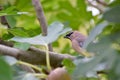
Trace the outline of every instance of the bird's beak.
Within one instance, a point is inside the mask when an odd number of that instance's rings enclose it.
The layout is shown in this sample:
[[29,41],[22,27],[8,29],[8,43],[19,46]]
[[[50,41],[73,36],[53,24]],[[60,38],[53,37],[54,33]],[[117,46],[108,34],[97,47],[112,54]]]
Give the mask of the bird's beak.
[[70,39],[71,34],[73,34],[73,32],[70,32],[63,37],[69,39]]
[[69,37],[65,35],[64,38],[69,38]]

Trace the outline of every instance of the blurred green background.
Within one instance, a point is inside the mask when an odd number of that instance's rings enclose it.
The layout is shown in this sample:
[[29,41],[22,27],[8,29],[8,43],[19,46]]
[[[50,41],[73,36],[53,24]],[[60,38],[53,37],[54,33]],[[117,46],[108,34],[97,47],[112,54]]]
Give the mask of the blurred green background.
[[[52,22],[58,21],[65,25],[65,27],[69,27],[73,30],[77,30],[89,37],[87,41],[86,41],[84,46],[88,51],[93,52],[98,55],[94,59],[87,64],[85,62],[82,66],[80,63],[77,63],[77,67],[74,72],[73,75],[77,77],[73,77],[74,80],[78,80],[86,71],[92,69],[98,64],[102,62],[104,62],[110,66],[106,69],[108,80],[120,80],[120,60],[119,62],[120,56],[120,6],[120,0],[100,0],[98,1],[102,1],[106,4],[101,3],[96,0],[41,0],[42,6],[45,13],[46,20],[49,26]],[[9,25],[8,29],[5,22],[4,24],[4,20],[1,20],[0,27],[0,38],[7,40],[15,36],[26,37],[32,37],[40,34],[41,33],[41,29],[38,21],[36,16],[36,12],[32,4],[32,0],[0,0],[0,16],[6,16],[6,19]],[[52,43],[54,51],[60,53],[68,53],[72,55],[77,55],[76,53],[71,47],[70,41],[63,38],[64,34],[59,37],[56,41]],[[91,44],[93,40],[97,44]],[[90,80],[95,80],[90,78],[89,78]],[[84,76],[85,80],[87,79]],[[92,67],[88,67],[91,66],[92,64]],[[76,61],[79,62],[79,61],[80,60]],[[81,67],[81,69],[78,68]],[[88,2],[90,1],[91,3]],[[95,7],[98,6],[100,7]],[[84,80],[84,79],[80,79],[83,80]]]

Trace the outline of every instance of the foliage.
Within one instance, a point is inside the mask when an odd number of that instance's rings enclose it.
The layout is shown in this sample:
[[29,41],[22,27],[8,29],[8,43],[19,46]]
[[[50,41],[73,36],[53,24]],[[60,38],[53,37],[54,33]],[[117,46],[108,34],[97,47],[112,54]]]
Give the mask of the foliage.
[[[84,47],[88,52],[93,53],[96,55],[92,58],[86,58],[78,56],[74,62],[72,62],[68,60],[63,60],[63,64],[71,74],[73,80],[99,80],[99,78],[97,72],[102,70],[105,74],[107,76],[107,80],[119,80],[120,78],[119,74],[120,74],[120,42],[120,37],[119,39],[120,31],[120,14],[120,0],[113,0],[111,3],[111,0],[105,0],[105,1],[108,5],[103,7],[105,11],[94,16],[92,15],[92,11],[88,11],[87,8],[90,7],[84,0],[41,0],[43,8],[48,24],[52,24],[48,27],[48,36],[45,37],[41,36],[41,29],[39,24],[37,20],[36,14],[31,1],[29,0],[21,1],[23,0],[0,0],[0,4],[3,8],[4,9],[0,11],[0,16],[5,16],[6,19],[10,28],[6,28],[6,24],[0,23],[0,38],[4,39],[5,40],[13,40],[18,42],[16,43],[15,43],[14,47],[19,48],[23,50],[27,50],[31,45],[37,46],[35,45],[42,45],[47,44],[53,42],[53,45],[54,51],[64,53],[69,53],[76,56],[76,52],[71,49],[71,45],[69,45],[69,42],[60,36],[64,34],[72,29],[82,31],[83,34],[88,34],[88,38],[85,42]],[[21,69],[20,68],[16,63],[16,62],[10,66],[2,59],[0,59],[0,65],[1,63],[0,72],[0,79],[3,80],[12,80],[13,78],[16,80],[39,80],[33,75],[28,73]],[[8,60],[8,57],[4,59]],[[11,59],[10,63],[14,59]],[[13,70],[12,72],[11,68],[12,66]],[[26,43],[21,43],[21,42],[25,42]],[[16,72],[17,74],[16,76],[15,74]],[[13,72],[14,74],[12,77]],[[55,22],[58,21],[60,22]],[[69,26],[70,28],[67,27]]]
[[13,78],[12,70],[10,66],[0,57],[0,66],[1,64],[0,69],[0,79],[5,80],[12,80]]

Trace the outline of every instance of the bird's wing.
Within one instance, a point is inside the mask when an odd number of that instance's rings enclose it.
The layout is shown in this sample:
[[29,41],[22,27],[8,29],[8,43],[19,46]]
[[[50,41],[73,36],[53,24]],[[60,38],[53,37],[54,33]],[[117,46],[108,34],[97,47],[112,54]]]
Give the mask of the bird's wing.
[[81,46],[80,48],[79,44],[77,40],[72,40],[72,46],[75,51],[80,53],[81,51]]
[[91,57],[91,54],[87,53],[85,50],[81,48],[79,43],[77,42],[79,41],[73,40],[72,41],[72,46],[75,51],[82,55],[86,57]]
[[76,40],[77,40],[80,47],[83,47],[84,42],[86,39],[86,37],[77,37]]
[[82,40],[80,43],[79,41],[79,45],[82,49],[84,43]]

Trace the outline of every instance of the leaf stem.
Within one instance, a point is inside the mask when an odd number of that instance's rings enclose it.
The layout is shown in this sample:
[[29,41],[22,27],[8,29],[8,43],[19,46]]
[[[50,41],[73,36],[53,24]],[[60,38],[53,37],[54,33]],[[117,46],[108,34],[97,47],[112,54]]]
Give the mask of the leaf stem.
[[33,74],[33,75],[39,78],[47,78],[47,75],[46,74],[34,73]]
[[20,64],[28,66],[33,68],[37,70],[38,70],[38,71],[43,73],[42,69],[41,69],[38,67],[28,63],[21,61],[17,61],[17,64]]
[[49,51],[48,46],[49,45],[45,44],[46,52],[46,62],[49,73],[51,70],[50,62]]

